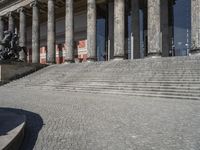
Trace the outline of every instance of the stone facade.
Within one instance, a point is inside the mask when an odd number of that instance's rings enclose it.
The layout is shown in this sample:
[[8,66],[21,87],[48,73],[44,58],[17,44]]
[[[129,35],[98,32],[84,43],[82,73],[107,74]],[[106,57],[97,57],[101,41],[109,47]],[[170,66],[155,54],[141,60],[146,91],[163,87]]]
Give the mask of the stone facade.
[[[140,10],[143,12],[144,56],[154,57],[169,56],[172,49],[172,45],[170,39],[172,39],[171,26],[172,11],[171,10],[174,0],[165,1],[155,0],[84,0],[60,0],[56,1],[50,0],[28,0],[14,1],[1,0],[0,14],[0,39],[2,39],[3,31],[7,29],[14,32],[19,32],[20,38],[20,45],[31,49],[31,59],[33,63],[40,63],[40,47],[46,47],[46,62],[51,63],[56,63],[56,48],[59,44],[63,44],[62,48],[65,52],[62,55],[67,62],[74,62],[77,57],[79,57],[79,49],[76,43],[85,40],[86,50],[87,48],[86,58],[89,61],[96,61],[98,56],[97,52],[99,43],[97,37],[97,20],[99,17],[104,17],[106,23],[105,42],[105,60],[118,59],[127,59],[127,17],[130,16],[131,20],[131,58],[136,59],[141,58],[140,47],[141,40],[140,33],[141,29],[140,20]],[[191,42],[192,40],[191,54],[199,54],[200,43],[199,39],[199,11],[200,0],[191,0],[191,15],[192,33]],[[23,53],[20,57],[25,57]]]

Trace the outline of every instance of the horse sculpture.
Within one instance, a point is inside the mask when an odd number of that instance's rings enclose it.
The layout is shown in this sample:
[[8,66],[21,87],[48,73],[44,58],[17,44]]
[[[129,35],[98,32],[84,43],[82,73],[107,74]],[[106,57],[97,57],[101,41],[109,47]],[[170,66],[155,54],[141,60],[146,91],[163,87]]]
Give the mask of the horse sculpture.
[[25,54],[26,57],[27,53],[26,47],[23,47],[19,46],[19,42],[18,42],[19,40],[17,39],[19,39],[17,34],[15,33],[10,32],[12,31],[6,31],[4,32],[4,36],[3,40],[0,40],[1,49],[0,50],[0,61],[10,61],[8,60],[13,61],[13,60],[16,61],[23,61],[25,60],[20,60],[19,55],[19,54],[22,50]]

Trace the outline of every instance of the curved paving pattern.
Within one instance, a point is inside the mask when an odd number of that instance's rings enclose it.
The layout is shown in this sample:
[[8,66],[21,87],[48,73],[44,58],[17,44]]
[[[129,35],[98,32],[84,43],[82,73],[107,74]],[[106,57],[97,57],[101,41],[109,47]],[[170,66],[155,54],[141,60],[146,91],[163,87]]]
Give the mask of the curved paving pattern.
[[[174,60],[173,65],[171,59],[163,59],[162,63],[158,61],[158,65],[153,59],[147,59],[145,64],[140,61],[128,61],[104,63],[63,65],[55,66],[51,66],[24,78],[4,86],[0,87],[0,106],[4,107],[8,107],[25,110],[33,113],[26,113],[27,119],[27,127],[25,136],[25,140],[21,149],[50,150],[72,150],[100,150],[104,149],[113,150],[120,150],[124,149],[129,150],[137,149],[142,150],[152,149],[157,150],[175,150],[179,149],[186,150],[199,150],[200,144],[200,103],[199,99],[174,98],[165,98],[117,94],[116,92],[111,94],[91,93],[86,91],[87,93],[69,91],[68,89],[58,90],[52,88],[51,84],[58,85],[62,83],[77,82],[78,77],[88,77],[85,75],[91,75],[87,78],[95,77],[101,80],[108,76],[105,72],[112,74],[109,80],[113,81],[118,79],[122,81],[130,81],[135,82],[140,79],[144,81],[152,81],[164,79],[170,79],[170,81],[182,81],[180,87],[185,87],[184,82],[195,81],[199,80],[199,59],[184,58],[182,59]],[[164,75],[159,77],[156,73],[160,73],[154,69],[153,72],[149,66],[157,66],[158,70],[162,70],[162,66],[170,66],[170,61],[172,66],[175,64],[183,69],[176,70],[176,67],[172,68],[170,67],[173,73],[180,76],[174,76],[170,78]],[[141,76],[136,79],[136,74],[132,76],[120,77],[120,73],[129,73],[127,70],[134,73],[139,73],[147,69],[146,76]],[[101,79],[98,75],[99,72],[104,72],[104,77],[101,73]],[[192,87],[197,84],[188,84],[188,87]],[[112,73],[108,68],[114,68]],[[48,83],[51,86],[43,86]],[[143,66],[143,70],[138,68]],[[93,87],[97,83],[95,80]],[[148,75],[147,72],[152,72]],[[91,72],[94,68],[94,72]],[[186,72],[183,74],[180,72]]]

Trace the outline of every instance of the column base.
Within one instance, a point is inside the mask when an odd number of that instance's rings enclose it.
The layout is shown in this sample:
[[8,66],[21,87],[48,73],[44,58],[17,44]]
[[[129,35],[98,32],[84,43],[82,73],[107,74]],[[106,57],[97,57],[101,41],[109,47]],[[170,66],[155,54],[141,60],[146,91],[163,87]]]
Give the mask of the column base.
[[114,61],[122,60],[126,59],[122,56],[114,56],[114,59],[111,59]]
[[190,55],[200,55],[200,48],[195,48],[193,49],[190,50]]
[[53,62],[55,63],[50,62],[45,63],[48,65],[53,65],[57,63]]
[[65,62],[63,63],[68,64],[75,63],[75,61],[73,60],[65,60]]
[[162,56],[162,54],[160,53],[148,53],[148,56],[146,57],[151,58],[161,58]]
[[87,62],[96,62],[98,60],[95,58],[87,58]]
[[54,61],[48,61],[47,59],[47,64],[50,65],[56,64],[56,62]]

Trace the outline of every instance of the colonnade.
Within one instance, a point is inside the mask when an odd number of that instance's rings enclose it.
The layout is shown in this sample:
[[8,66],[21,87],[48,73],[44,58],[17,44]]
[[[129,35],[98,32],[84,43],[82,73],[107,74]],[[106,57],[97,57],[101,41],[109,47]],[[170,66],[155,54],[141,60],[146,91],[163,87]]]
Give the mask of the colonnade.
[[[170,41],[169,37],[170,32],[169,25],[169,2],[164,0],[147,0],[147,21],[148,48],[147,55],[150,57],[159,57],[163,55],[167,57],[170,47]],[[113,14],[114,18],[112,19],[110,13],[109,16],[110,20],[108,21],[113,20],[113,26],[109,22],[109,30],[108,34],[110,42],[110,47],[114,49],[114,59],[124,59],[125,57],[125,0],[114,0],[114,2],[109,2],[108,8],[113,10]],[[88,61],[94,61],[97,59],[96,46],[96,17],[97,11],[96,4],[96,0],[87,0],[87,41]],[[66,57],[65,55],[66,62],[73,62],[74,60],[74,4],[73,0],[65,0],[65,41]],[[31,3],[32,11],[32,63],[39,63],[40,59],[40,54],[39,50],[40,46],[40,3],[36,0]],[[47,35],[47,45],[48,49],[47,60],[48,63],[55,63],[55,45],[56,41],[55,24],[55,0],[48,0],[48,9],[47,14],[48,18],[47,23],[48,30]],[[140,58],[140,29],[139,4],[140,0],[131,0],[131,14],[132,22],[133,50],[134,58]],[[200,0],[191,0],[192,8],[191,6],[192,18],[192,44],[191,53],[198,53],[200,49],[200,13],[199,7],[200,3]],[[24,8],[20,8],[18,12],[19,12],[19,24],[20,46],[26,46],[26,12]],[[14,31],[14,19],[13,14],[11,11],[8,15],[8,30]],[[3,28],[4,30],[3,16],[0,16],[0,41],[3,37]]]

